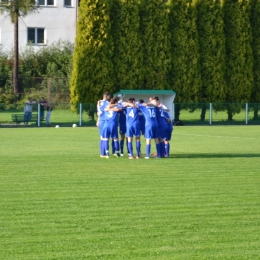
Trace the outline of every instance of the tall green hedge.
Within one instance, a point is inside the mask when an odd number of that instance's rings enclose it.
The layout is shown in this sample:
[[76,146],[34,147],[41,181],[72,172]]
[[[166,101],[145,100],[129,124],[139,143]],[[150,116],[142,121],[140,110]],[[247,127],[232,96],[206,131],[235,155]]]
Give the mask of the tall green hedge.
[[207,101],[216,102],[221,102],[225,101],[226,93],[225,70],[225,44],[224,25],[222,9],[221,2],[214,0],[197,0],[197,23],[199,36],[200,64],[201,68],[202,88],[201,88],[199,100],[203,102],[209,102]]
[[77,32],[74,55],[73,58],[73,68],[71,80],[71,103],[74,107],[81,102],[95,102],[102,97],[102,93],[105,91],[114,91],[114,71],[112,62],[113,52],[113,43],[111,35],[111,26],[110,11],[108,3],[106,0],[81,0],[77,25]]
[[[76,43],[73,60],[73,68],[71,80],[71,103],[75,105],[80,102],[95,102],[105,90],[113,92],[120,89],[173,89],[177,92],[176,103],[201,102],[259,102],[260,70],[260,53],[259,49],[260,41],[260,0],[112,0],[81,0],[77,25],[77,32]],[[229,108],[229,120],[236,113],[240,111],[241,106],[234,106]],[[178,120],[181,107],[177,107],[175,116]],[[200,117],[205,118],[205,110]]]
[[168,13],[168,7],[166,3],[162,0],[142,0],[141,11],[141,33],[143,45],[143,52],[144,80],[143,89],[170,89],[171,87],[169,84],[169,76],[171,56],[170,45],[170,33],[168,28],[169,24]]
[[[196,9],[192,0],[172,0],[170,7],[171,10],[170,15],[170,23],[171,41],[172,67],[170,75],[171,83],[172,88],[176,91],[176,103],[185,102],[193,102],[198,100],[201,88],[201,80],[199,60],[199,56],[198,33],[196,23]],[[178,120],[180,112],[180,107],[177,106],[175,110],[175,119]]]
[[142,44],[140,36],[140,27],[139,4],[140,4],[138,0],[114,0],[111,14],[112,20],[112,33],[114,41],[114,52],[113,61],[114,65],[115,85],[117,91],[120,89],[143,89],[143,59]]
[[[253,58],[251,45],[252,41],[252,35],[250,21],[250,0],[225,0],[223,8],[224,8],[225,35],[226,41],[226,73],[227,89],[226,102],[230,103],[235,102],[249,102],[253,85]],[[234,106],[229,108],[228,113],[228,119],[232,121],[232,116],[240,111],[239,106],[235,107]]]
[[[251,24],[253,37],[252,46],[254,63],[253,67],[253,71],[254,81],[251,97],[251,102],[256,103],[260,103],[260,1],[258,0],[252,0],[251,13]],[[258,119],[258,110],[259,110],[258,106],[254,106],[254,119]]]

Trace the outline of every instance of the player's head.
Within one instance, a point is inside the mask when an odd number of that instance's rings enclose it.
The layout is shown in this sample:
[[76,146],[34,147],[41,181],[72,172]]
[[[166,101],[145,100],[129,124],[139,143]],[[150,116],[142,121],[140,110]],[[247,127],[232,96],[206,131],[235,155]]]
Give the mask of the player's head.
[[109,102],[110,98],[110,93],[108,92],[104,92],[103,95],[103,100],[108,100]]
[[139,99],[139,103],[142,103],[140,104],[144,103],[144,100],[143,99]]
[[112,104],[117,104],[118,103],[118,99],[115,97],[111,99],[110,102]]
[[160,105],[160,102],[158,96],[154,96],[152,101],[156,102],[155,103],[155,105]]
[[135,98],[132,97],[128,99],[129,104],[130,103],[134,103],[135,102]]

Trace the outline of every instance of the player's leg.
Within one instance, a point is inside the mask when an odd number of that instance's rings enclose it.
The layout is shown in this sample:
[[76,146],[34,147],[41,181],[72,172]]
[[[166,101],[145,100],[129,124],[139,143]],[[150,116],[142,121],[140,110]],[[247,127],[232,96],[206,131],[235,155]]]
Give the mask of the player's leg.
[[115,153],[117,157],[120,157],[119,148],[118,133],[117,123],[116,125],[115,123],[112,127],[111,137],[113,138],[114,142]]
[[120,128],[120,137],[121,135],[120,144],[120,148],[121,156],[125,155],[124,154],[124,144],[125,138],[126,140],[127,143],[127,139],[125,137],[126,131],[126,125],[124,124],[122,125],[121,123]]
[[127,125],[126,131],[127,141],[127,147],[128,151],[129,159],[133,159],[133,147],[132,143],[133,137],[133,129],[132,125]]
[[124,141],[126,138],[125,139],[125,134],[119,134],[121,135],[120,144],[120,148],[121,156],[125,155],[124,154]]
[[104,152],[104,141],[102,136],[103,134],[104,125],[104,121],[100,121],[98,126],[99,130],[100,138],[100,157],[101,157],[105,155]]
[[141,145],[140,144],[140,134],[141,136],[140,129],[140,124],[135,124],[133,127],[134,135],[136,138],[136,157],[137,159],[141,158],[141,154],[140,149]]
[[146,147],[146,155],[145,159],[149,159],[150,158],[151,144],[151,140],[153,135],[152,131],[152,127],[150,125],[146,125],[145,131]]

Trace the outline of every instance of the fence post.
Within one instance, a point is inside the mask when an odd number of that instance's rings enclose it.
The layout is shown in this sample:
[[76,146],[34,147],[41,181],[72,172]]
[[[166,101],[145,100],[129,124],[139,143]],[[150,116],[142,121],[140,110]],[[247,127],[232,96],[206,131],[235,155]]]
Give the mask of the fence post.
[[245,108],[246,112],[246,126],[248,123],[248,103],[246,103],[246,110]]
[[41,120],[40,115],[40,103],[38,103],[38,119],[37,122],[39,128],[40,126],[40,118]]
[[210,120],[209,124],[212,125],[212,103],[210,103],[210,107],[209,111],[210,115]]
[[79,122],[79,126],[82,126],[82,103],[80,103],[80,109]]

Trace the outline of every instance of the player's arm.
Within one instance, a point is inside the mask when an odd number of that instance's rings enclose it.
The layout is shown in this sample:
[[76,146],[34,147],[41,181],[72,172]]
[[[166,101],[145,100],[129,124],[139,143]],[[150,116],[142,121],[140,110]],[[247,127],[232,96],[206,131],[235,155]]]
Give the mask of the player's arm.
[[145,102],[141,104],[144,106],[152,106],[157,107],[156,104],[155,104],[151,102],[145,103]]
[[157,107],[159,107],[168,112],[170,111],[165,105],[161,104]]
[[117,112],[122,111],[122,108],[112,107],[111,108],[107,107],[106,106],[105,111],[112,111]]
[[134,103],[124,102],[123,105],[123,107],[131,107],[140,108]]
[[[116,107],[118,104],[107,104],[109,105],[105,108],[110,108],[108,109]],[[105,111],[107,111],[106,109]]]

